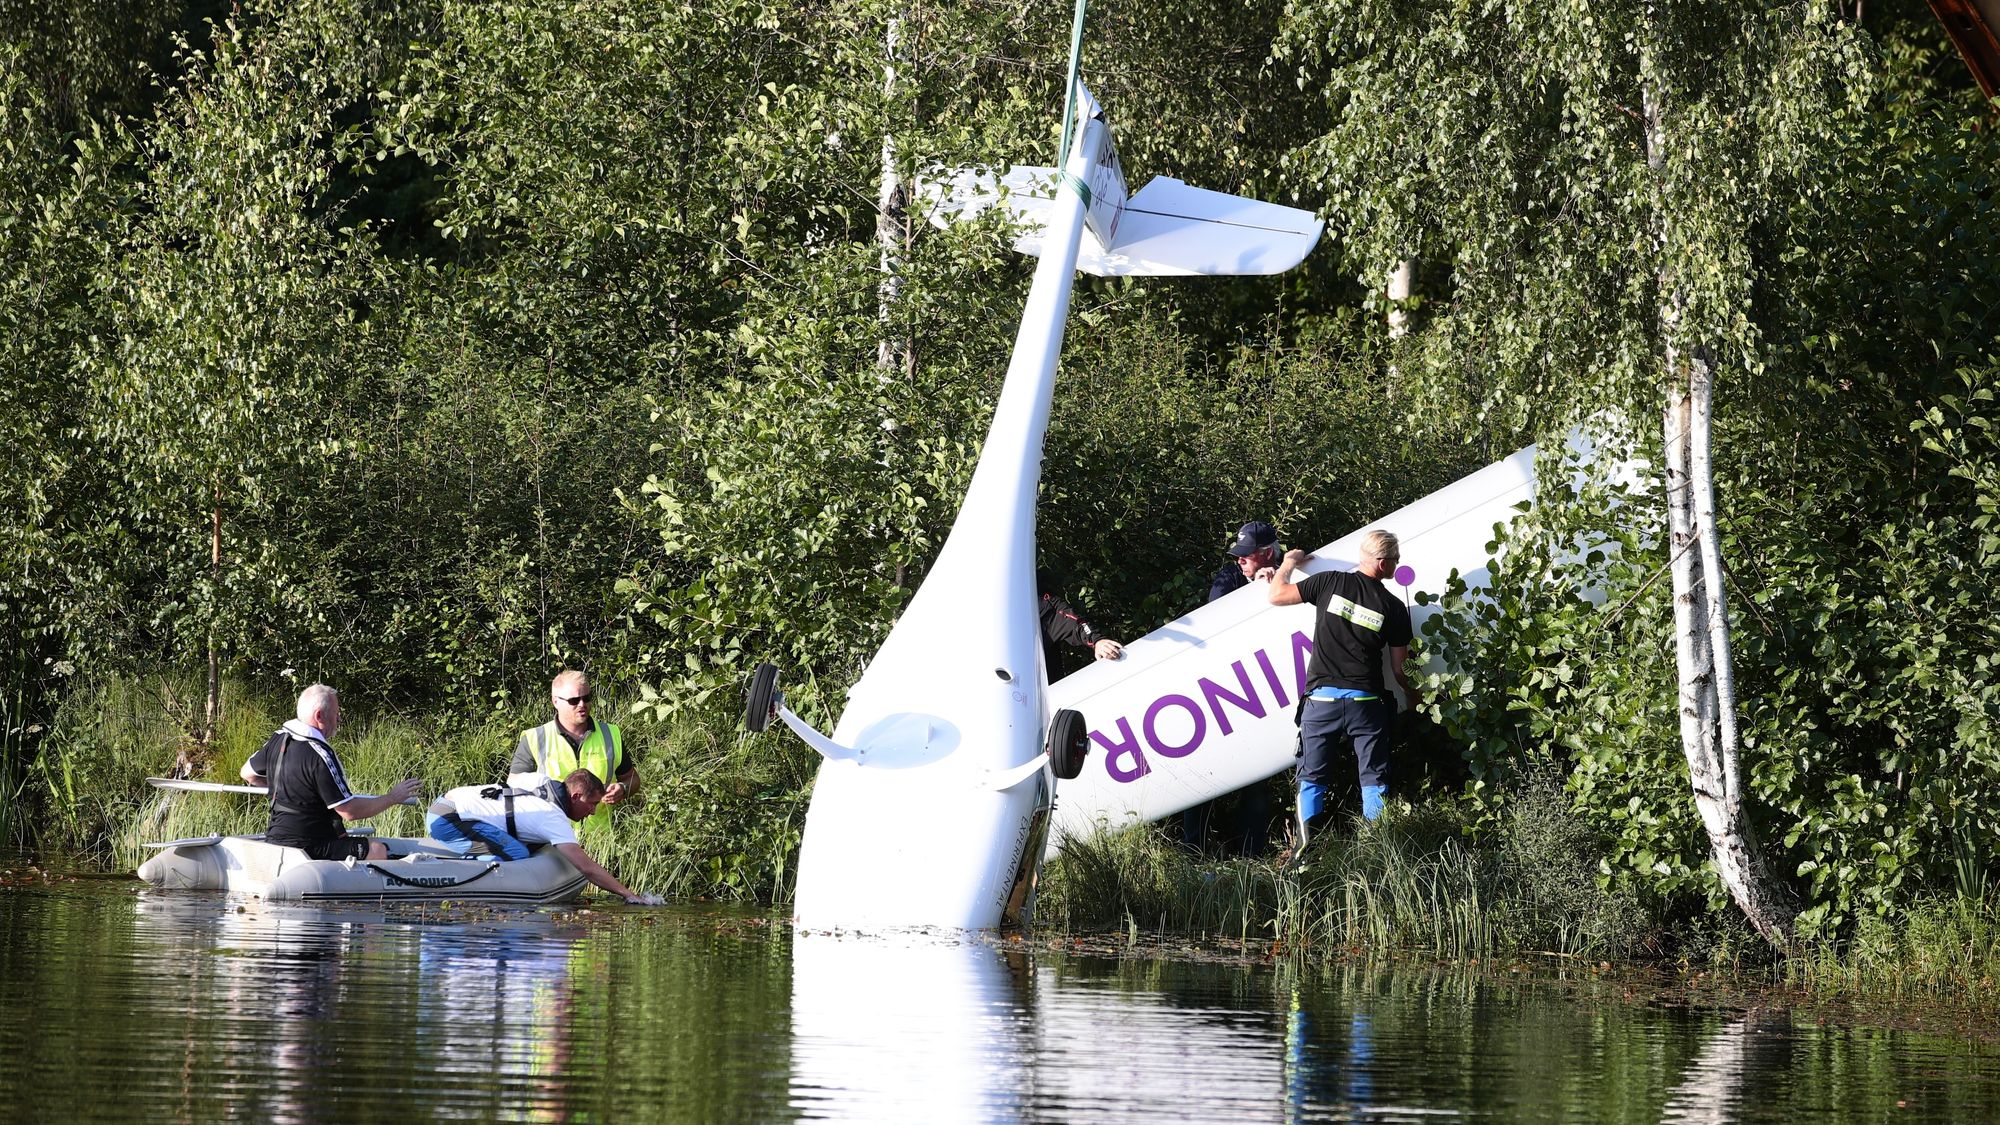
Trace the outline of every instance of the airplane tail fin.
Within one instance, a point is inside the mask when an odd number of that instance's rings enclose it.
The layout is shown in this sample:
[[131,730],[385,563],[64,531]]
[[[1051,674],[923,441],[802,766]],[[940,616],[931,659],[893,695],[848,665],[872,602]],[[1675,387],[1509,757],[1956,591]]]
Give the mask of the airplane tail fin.
[[[1316,244],[1324,224],[1309,211],[1194,187],[1174,178],[1157,177],[1119,206],[1092,200],[1093,212],[1110,212],[1109,221],[1089,223],[1082,235],[1077,269],[1098,276],[1204,276],[1277,274],[1296,266]],[[1058,186],[1056,169],[1018,165],[1001,177],[981,169],[961,169],[932,179],[926,188],[931,200],[930,218],[937,226],[999,207],[1017,224],[1016,250],[1033,256],[1041,253],[1046,217]],[[1108,246],[1100,234],[1105,228],[1113,233]]]

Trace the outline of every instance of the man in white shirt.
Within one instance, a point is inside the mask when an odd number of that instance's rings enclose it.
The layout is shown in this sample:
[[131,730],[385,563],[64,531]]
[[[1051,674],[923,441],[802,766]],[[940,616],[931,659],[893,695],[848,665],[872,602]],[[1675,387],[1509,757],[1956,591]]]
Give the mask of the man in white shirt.
[[430,837],[465,855],[486,854],[501,860],[525,859],[530,855],[529,845],[553,845],[587,880],[635,905],[659,905],[659,898],[633,892],[580,848],[573,825],[594,813],[605,794],[604,784],[589,769],[576,769],[559,784],[551,781],[537,789],[472,785],[450,790],[430,806],[426,827]]

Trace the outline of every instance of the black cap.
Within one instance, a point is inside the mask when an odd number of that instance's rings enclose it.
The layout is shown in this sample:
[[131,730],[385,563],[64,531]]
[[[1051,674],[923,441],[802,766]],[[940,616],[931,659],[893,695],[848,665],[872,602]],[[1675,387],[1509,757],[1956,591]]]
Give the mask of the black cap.
[[1226,553],[1230,556],[1240,558],[1247,557],[1277,544],[1278,537],[1275,529],[1271,524],[1261,521],[1253,521],[1242,526]]

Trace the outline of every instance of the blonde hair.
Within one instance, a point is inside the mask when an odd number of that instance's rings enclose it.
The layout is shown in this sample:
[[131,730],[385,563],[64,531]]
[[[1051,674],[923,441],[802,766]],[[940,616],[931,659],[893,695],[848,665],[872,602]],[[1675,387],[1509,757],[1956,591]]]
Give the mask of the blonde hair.
[[1390,532],[1378,529],[1369,532],[1362,540],[1360,546],[1360,555],[1362,559],[1377,559],[1393,563],[1400,560],[1400,545],[1397,536]]

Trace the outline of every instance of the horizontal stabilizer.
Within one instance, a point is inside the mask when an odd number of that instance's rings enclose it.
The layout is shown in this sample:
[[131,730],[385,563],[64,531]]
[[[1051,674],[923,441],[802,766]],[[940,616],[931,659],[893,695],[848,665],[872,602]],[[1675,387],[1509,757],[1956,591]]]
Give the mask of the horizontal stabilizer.
[[[1116,243],[1107,249],[1089,229],[1082,232],[1077,269],[1098,276],[1208,276],[1277,274],[1296,266],[1316,244],[1324,225],[1311,212],[1190,186],[1175,178],[1157,177],[1126,202],[1116,229]],[[1014,246],[1023,253],[1038,256],[1056,184],[1055,169],[1019,165],[1000,178],[978,169],[961,169],[928,185],[931,221],[940,227],[957,218],[968,218],[999,205],[1020,228]]]

